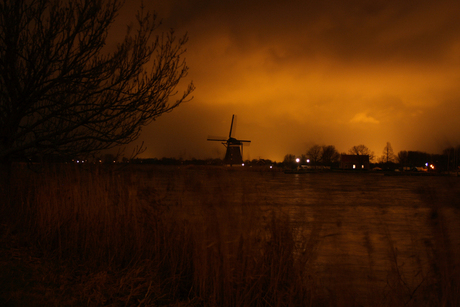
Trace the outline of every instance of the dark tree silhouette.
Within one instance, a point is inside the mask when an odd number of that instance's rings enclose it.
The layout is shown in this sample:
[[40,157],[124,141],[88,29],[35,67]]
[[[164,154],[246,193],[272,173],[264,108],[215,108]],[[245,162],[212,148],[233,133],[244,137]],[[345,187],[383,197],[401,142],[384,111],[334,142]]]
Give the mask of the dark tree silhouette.
[[455,146],[457,147],[450,147],[446,148],[443,150],[443,154],[446,158],[446,166],[447,170],[457,170],[458,172],[458,166],[460,163],[460,146]]
[[374,158],[374,152],[368,149],[366,146],[362,145],[355,145],[357,146],[353,146],[349,151],[349,154],[354,155],[367,155],[369,156],[369,160],[372,161]]
[[310,160],[311,164],[316,167],[316,166],[321,159],[322,153],[322,147],[319,145],[313,145],[313,146],[309,148],[306,154],[306,155]]
[[408,151],[407,154],[407,161],[409,166],[414,167],[421,167],[426,165],[424,164],[431,162],[431,154],[427,153],[428,152],[414,151]]
[[401,167],[407,167],[409,161],[408,160],[408,151],[399,151],[397,155],[397,160]]
[[35,0],[0,0],[0,162],[8,164],[13,158],[28,158],[47,155],[80,155],[127,144],[138,138],[141,129],[162,114],[170,111],[186,100],[194,89],[193,83],[189,84],[184,93],[175,98],[177,84],[187,75],[188,69],[183,58],[187,36],[177,38],[173,31],[156,34],[159,24],[155,15],[140,8],[134,25],[127,27],[126,33],[114,48],[106,44],[110,28],[122,6],[121,0],[77,0],[73,1]]
[[295,155],[291,154],[287,154],[284,156],[283,163],[295,163],[296,157],[295,159]]
[[321,161],[326,165],[331,165],[334,163],[338,162],[340,158],[340,154],[339,153],[333,145],[327,145],[329,146],[324,145],[322,148]]
[[386,145],[384,148],[383,153],[381,157],[381,161],[384,163],[388,164],[389,163],[394,163],[395,161],[395,156],[391,145],[388,141]]
[[296,165],[296,159],[295,155],[291,154],[286,154],[284,157],[283,161],[283,165],[286,167],[295,167]]

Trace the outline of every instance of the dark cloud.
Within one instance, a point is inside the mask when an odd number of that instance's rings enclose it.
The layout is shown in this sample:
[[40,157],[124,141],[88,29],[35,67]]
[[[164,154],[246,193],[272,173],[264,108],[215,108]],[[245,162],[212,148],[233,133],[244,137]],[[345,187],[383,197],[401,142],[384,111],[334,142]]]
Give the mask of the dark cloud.
[[431,59],[441,56],[447,46],[457,41],[460,26],[458,20],[460,4],[452,1],[329,1],[291,1],[287,2],[275,1],[178,1],[172,2],[166,24],[187,30],[193,37],[210,38],[217,34],[228,36],[234,49],[244,53],[253,48],[272,45],[283,47],[288,54],[310,56],[315,53],[325,53],[331,56],[349,59],[378,59],[397,58]]

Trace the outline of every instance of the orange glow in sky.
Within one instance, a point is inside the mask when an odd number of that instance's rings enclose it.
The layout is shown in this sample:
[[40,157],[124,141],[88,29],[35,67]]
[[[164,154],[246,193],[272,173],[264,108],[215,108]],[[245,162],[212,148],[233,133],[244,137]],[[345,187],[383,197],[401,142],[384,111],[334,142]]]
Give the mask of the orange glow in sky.
[[[281,161],[286,154],[302,155],[313,145],[333,145],[341,152],[347,152],[352,146],[363,144],[380,156],[388,141],[396,153],[401,150],[416,150],[438,153],[446,147],[460,145],[460,18],[460,1],[419,1],[415,4],[397,0],[373,1],[262,1],[195,1],[177,0],[164,3],[148,3],[146,7],[157,12],[163,23],[162,29],[174,28],[179,35],[188,32],[189,40],[185,57],[190,70],[186,82],[193,80],[196,87],[192,101],[182,105],[171,113],[164,115],[144,129],[139,141],[144,141],[147,149],[143,157],[222,158],[226,149],[217,142],[206,142],[207,136],[227,136],[233,113],[238,115],[236,137],[251,140],[251,145],[244,152],[244,159],[264,158]],[[136,8],[131,3],[122,14],[133,14]]]

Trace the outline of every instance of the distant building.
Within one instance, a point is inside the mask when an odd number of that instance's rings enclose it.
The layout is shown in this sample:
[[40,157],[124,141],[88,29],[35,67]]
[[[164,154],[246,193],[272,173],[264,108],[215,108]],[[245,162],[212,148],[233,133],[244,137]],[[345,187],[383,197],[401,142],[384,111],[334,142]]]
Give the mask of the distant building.
[[340,167],[341,169],[354,170],[368,170],[370,166],[369,157],[369,155],[350,155],[342,154],[341,156]]

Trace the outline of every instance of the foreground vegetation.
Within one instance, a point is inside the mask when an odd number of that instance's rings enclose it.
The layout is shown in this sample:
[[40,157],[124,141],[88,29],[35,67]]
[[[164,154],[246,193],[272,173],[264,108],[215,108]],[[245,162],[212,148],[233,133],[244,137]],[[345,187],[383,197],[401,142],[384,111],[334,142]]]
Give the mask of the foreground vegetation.
[[[160,169],[117,170],[105,169],[82,170],[72,167],[41,169],[39,173],[25,169],[16,169],[3,199],[1,227],[2,256],[0,260],[1,282],[0,305],[97,306],[375,306],[458,306],[460,280],[456,263],[456,254],[437,208],[433,207],[427,219],[433,221],[431,226],[437,238],[436,245],[430,246],[429,269],[417,283],[410,283],[401,271],[397,249],[388,234],[388,260],[391,264],[383,288],[367,289],[365,295],[345,280],[333,278],[347,269],[331,263],[329,275],[319,275],[315,254],[317,245],[322,239],[319,229],[303,229],[295,226],[287,214],[243,193],[236,204],[229,200],[234,183],[227,180],[224,169],[206,169],[200,178],[195,178],[191,172],[170,172]],[[349,274],[350,279],[358,277]]]

